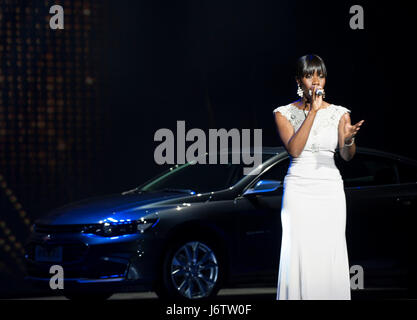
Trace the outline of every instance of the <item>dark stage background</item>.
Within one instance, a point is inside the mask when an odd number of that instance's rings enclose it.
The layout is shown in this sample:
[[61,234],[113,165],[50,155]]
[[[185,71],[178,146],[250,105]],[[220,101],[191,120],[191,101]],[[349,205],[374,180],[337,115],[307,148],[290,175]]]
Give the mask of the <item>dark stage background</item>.
[[[123,191],[137,186],[168,167],[154,163],[154,132],[163,127],[176,132],[176,121],[185,120],[186,129],[201,128],[207,133],[209,128],[262,129],[264,146],[281,146],[272,113],[275,107],[297,100],[294,68],[296,58],[308,53],[316,53],[325,60],[328,70],[326,101],[350,108],[353,123],[366,119],[356,140],[358,146],[380,149],[417,159],[414,143],[416,107],[413,77],[416,73],[416,56],[412,48],[416,23],[413,10],[397,0],[389,5],[370,1],[172,1],[94,1],[90,0],[54,1],[4,1],[0,2],[0,296],[22,295],[30,289],[23,283],[23,246],[35,219],[54,207],[86,197]],[[65,30],[49,29],[49,8],[55,4],[63,5],[65,14]],[[349,8],[357,3],[364,8],[365,30],[352,30],[349,26]]]

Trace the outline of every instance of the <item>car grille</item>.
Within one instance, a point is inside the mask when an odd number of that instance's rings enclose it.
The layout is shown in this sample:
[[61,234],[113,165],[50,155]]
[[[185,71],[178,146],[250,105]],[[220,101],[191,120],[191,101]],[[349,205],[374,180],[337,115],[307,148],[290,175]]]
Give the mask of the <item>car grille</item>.
[[83,229],[84,225],[35,225],[34,230],[34,231],[38,233],[49,234],[70,233],[80,233]]

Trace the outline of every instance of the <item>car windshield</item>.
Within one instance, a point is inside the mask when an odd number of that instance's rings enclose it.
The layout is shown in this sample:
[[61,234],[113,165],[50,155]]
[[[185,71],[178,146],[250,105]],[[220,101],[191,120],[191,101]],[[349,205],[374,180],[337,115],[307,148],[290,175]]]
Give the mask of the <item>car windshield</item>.
[[[202,164],[189,162],[181,165],[176,165],[163,174],[153,179],[149,182],[139,187],[139,191],[149,192],[154,191],[169,191],[191,193],[202,193],[220,190],[228,188],[237,183],[243,176],[243,167],[250,167],[253,165],[226,163],[228,164]],[[263,154],[262,157],[263,162],[275,155],[273,154]]]

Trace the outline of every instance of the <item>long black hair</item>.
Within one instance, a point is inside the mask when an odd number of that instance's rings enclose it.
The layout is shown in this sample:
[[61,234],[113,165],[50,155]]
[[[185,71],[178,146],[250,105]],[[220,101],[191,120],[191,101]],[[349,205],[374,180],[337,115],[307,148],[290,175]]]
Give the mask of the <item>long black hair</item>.
[[300,79],[307,75],[312,75],[316,70],[318,75],[323,74],[324,77],[327,77],[327,71],[326,67],[322,58],[317,55],[313,54],[308,54],[310,55],[305,55],[301,57],[297,60],[296,67],[296,79]]

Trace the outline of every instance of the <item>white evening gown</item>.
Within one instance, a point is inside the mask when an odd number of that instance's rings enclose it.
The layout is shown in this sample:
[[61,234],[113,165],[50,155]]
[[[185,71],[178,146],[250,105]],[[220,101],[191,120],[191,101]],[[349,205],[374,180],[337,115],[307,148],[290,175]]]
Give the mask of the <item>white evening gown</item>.
[[[290,157],[290,164],[283,184],[284,188],[281,212],[282,236],[276,300],[351,300],[349,264],[345,233],[346,221],[346,202],[343,181],[334,161],[334,155],[338,142],[338,126],[341,116],[350,110],[341,106],[331,104],[326,108],[320,109],[317,113],[306,144],[300,156],[296,158]],[[276,108],[274,112],[281,112],[290,122],[297,132],[306,117],[303,110],[291,104]]]

